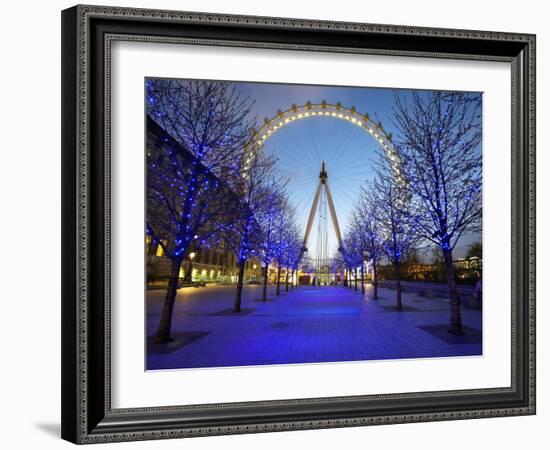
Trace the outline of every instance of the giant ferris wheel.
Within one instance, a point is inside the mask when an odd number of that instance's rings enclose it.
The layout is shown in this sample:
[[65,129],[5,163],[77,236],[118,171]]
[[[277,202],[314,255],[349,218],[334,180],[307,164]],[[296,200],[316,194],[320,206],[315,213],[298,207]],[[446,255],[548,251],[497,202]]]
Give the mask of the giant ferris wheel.
[[[251,158],[255,152],[262,150],[266,144],[281,129],[295,122],[310,118],[320,118],[335,119],[347,122],[362,130],[373,138],[375,143],[382,149],[392,168],[396,179],[400,183],[404,183],[401,173],[398,154],[393,144],[391,135],[384,130],[381,124],[372,120],[368,114],[363,114],[356,111],[355,107],[345,107],[339,103],[331,104],[324,101],[320,103],[308,102],[302,106],[293,105],[285,111],[279,110],[276,115],[269,119],[265,119],[261,127],[255,131],[252,139],[247,149]],[[345,252],[343,245],[340,226],[330,185],[328,179],[328,167],[323,159],[321,165],[319,175],[316,182],[311,176],[309,182],[315,187],[313,197],[307,205],[302,205],[303,210],[310,209],[305,225],[302,252],[306,252],[314,268],[316,284],[329,284],[330,280],[329,228],[328,223],[329,218],[332,223],[338,251]],[[314,248],[308,248],[313,229],[316,230]]]

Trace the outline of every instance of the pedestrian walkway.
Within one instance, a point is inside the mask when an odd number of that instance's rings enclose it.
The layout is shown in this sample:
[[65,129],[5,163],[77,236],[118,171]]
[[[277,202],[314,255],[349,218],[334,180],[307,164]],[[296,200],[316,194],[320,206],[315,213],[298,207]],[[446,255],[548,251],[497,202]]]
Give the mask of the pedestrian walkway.
[[482,311],[463,308],[464,337],[448,334],[449,305],[447,300],[421,297],[415,294],[403,294],[404,310],[395,310],[395,291],[379,289],[379,300],[372,300],[372,286],[368,287],[365,295],[350,288],[301,286],[286,293],[283,288],[280,296],[274,296],[274,287],[269,286],[269,302],[260,301],[262,286],[244,286],[241,314],[232,312],[235,289],[231,286],[210,286],[203,288],[183,288],[178,291],[174,312],[172,342],[160,345],[152,343],[157,328],[165,291],[148,291],[147,320],[148,343],[147,370],[161,369],[240,366],[268,364],[307,363],[412,358],[478,355],[482,353],[481,335]]

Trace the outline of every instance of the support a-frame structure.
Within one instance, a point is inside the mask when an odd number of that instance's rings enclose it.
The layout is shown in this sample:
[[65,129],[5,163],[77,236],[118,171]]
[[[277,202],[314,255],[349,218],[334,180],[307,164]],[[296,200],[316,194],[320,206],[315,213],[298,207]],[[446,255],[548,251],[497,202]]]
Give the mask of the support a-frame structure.
[[343,251],[343,247],[341,235],[332,197],[328,182],[328,175],[325,167],[325,163],[323,160],[321,171],[319,177],[319,183],[316,190],[310,213],[308,219],[303,243],[302,252],[306,252],[310,233],[313,222],[318,205],[322,189],[324,188],[329,208],[334,229],[338,242],[338,249],[341,253]]

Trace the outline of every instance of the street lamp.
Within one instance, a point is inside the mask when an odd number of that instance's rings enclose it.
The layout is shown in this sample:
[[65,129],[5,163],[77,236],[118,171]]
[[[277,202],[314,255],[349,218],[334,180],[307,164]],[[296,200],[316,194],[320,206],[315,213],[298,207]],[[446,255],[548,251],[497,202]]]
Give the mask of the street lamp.
[[192,282],[192,262],[196,255],[195,252],[191,252],[189,255],[189,261],[188,270],[185,277],[185,281],[193,283]]

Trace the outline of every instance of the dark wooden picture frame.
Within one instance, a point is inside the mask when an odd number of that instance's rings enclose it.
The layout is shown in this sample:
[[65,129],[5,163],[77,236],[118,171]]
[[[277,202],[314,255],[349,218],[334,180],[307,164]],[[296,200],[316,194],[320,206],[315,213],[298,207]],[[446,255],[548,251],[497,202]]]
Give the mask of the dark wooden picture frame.
[[[76,6],[62,12],[62,438],[77,443],[89,443],[352,426],[535,414],[535,35],[526,34],[442,29],[243,16],[89,6]],[[169,43],[185,42],[194,44],[371,54],[510,62],[512,69],[512,135],[512,262],[512,341],[502,345],[511,345],[512,359],[511,387],[499,388],[306,399],[128,409],[111,408],[110,298],[110,44],[117,40]]]

